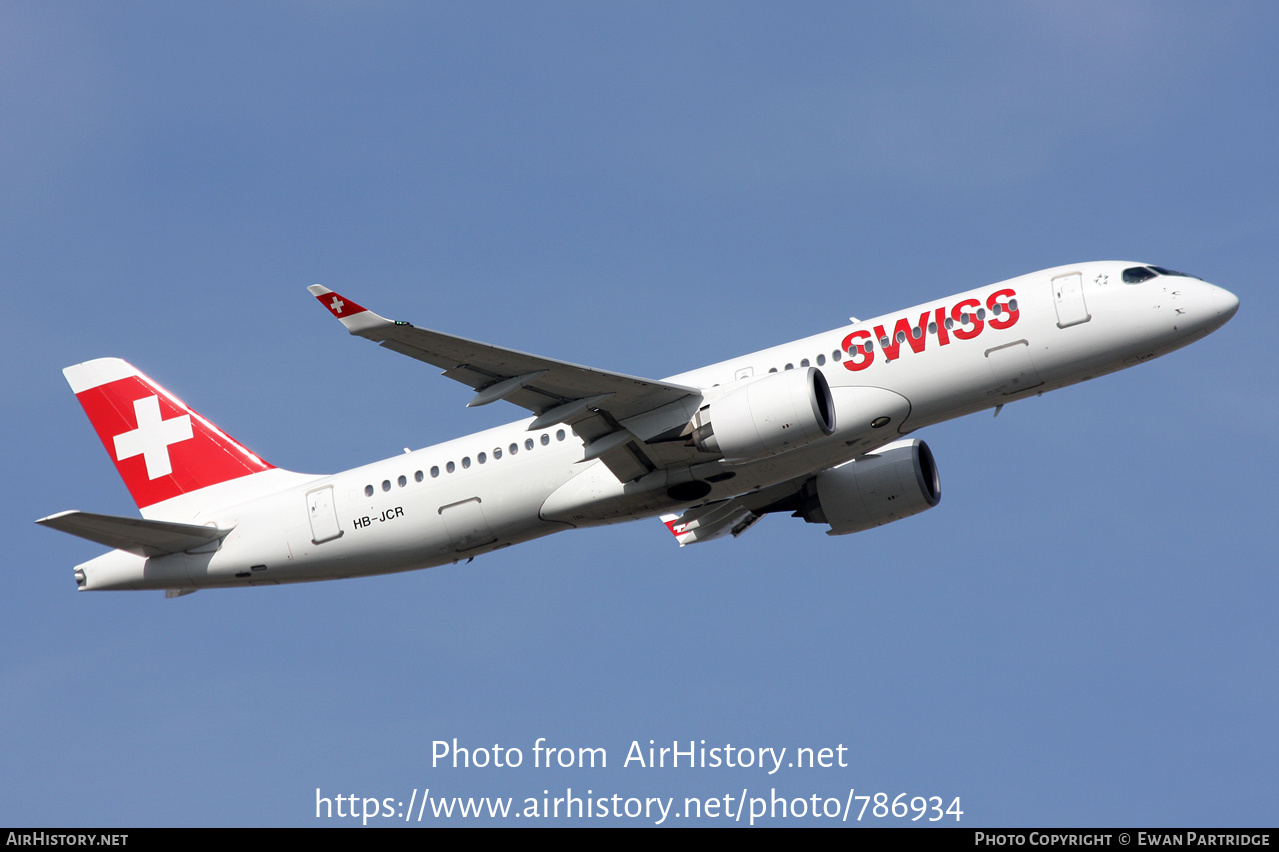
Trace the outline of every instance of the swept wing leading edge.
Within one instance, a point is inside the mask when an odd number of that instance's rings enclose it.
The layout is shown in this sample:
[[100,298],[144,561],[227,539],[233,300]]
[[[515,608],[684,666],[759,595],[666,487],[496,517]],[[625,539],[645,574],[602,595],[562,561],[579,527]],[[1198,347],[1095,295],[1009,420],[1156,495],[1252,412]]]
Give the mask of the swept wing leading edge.
[[475,406],[503,399],[535,414],[530,430],[562,423],[572,425],[588,442],[588,458],[601,457],[621,479],[631,479],[675,461],[668,453],[643,445],[645,441],[689,420],[702,400],[699,389],[591,368],[520,352],[387,319],[318,284],[307,288],[352,334],[375,341],[384,347],[440,368],[445,376],[465,384],[477,392],[468,405]]

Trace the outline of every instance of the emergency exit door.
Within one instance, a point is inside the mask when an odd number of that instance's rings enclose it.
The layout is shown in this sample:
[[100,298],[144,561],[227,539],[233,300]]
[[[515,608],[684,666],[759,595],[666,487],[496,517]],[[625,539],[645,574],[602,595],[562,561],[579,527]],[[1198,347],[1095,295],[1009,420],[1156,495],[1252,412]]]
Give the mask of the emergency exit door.
[[1086,322],[1091,318],[1086,305],[1081,273],[1076,272],[1055,277],[1050,281],[1058,319],[1058,328],[1064,328]]
[[309,517],[313,535],[313,542],[317,544],[340,537],[343,533],[340,527],[333,498],[333,486],[327,486],[307,493],[306,497]]

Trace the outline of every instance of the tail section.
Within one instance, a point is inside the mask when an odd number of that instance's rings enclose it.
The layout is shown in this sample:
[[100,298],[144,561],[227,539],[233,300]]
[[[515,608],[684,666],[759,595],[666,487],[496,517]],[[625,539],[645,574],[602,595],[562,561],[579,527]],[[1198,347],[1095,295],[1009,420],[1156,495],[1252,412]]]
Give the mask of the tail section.
[[275,469],[129,364],[121,359],[104,358],[68,367],[63,372],[139,509],[146,515],[148,507],[222,483]]

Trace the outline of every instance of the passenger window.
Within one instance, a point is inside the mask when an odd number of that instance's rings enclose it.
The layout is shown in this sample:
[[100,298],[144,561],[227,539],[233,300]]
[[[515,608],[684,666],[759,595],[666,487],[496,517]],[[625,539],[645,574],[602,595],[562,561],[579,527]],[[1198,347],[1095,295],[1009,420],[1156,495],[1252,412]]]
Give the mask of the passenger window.
[[531,438],[527,438],[525,441],[525,449],[531,451],[534,447],[534,440]]
[[390,488],[391,488],[391,484],[389,480],[384,480],[382,483],[382,490],[385,492],[389,492]]
[[810,361],[806,358],[801,360],[800,366],[806,368],[810,366]]
[[826,359],[824,354],[819,354],[817,357],[816,362],[818,366],[822,366],[826,363]]
[[405,487],[407,484],[407,479],[404,475],[400,475],[397,480],[398,487]]
[[430,474],[432,478],[437,478],[440,474],[440,468],[437,466],[432,466],[430,470]]
[[565,440],[565,431],[562,429],[558,430],[557,429],[556,438],[557,441],[561,441]]
[[485,452],[480,452],[477,457],[478,464],[485,464],[487,460],[487,456]]
[[419,483],[423,482],[424,478],[423,471],[419,470],[415,472],[415,481]]
[[367,497],[372,497],[374,493],[374,487],[371,484],[367,485],[366,484],[365,493]]
[[470,457],[463,457],[462,461],[462,465],[463,469],[467,469],[471,466],[471,462]]
[[541,444],[544,446],[549,445],[550,441],[550,437],[549,434],[543,433],[540,438]]
[[456,467],[454,461],[449,461],[446,466],[446,471],[451,474],[455,471]]
[[501,458],[503,453],[502,449],[500,447],[493,450],[493,457],[496,461]]
[[508,447],[510,455],[515,455],[518,451],[518,444],[513,443]]

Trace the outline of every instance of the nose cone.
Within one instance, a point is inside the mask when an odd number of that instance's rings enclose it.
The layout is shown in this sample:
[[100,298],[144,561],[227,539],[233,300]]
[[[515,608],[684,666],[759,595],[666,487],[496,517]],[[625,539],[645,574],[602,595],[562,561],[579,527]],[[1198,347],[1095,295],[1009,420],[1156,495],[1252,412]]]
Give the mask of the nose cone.
[[1214,287],[1216,299],[1218,303],[1217,308],[1218,315],[1220,316],[1220,324],[1223,324],[1235,315],[1239,306],[1239,298],[1232,293],[1222,288]]
[[1214,331],[1222,326],[1234,316],[1239,306],[1239,299],[1231,292],[1206,282],[1199,282],[1202,289],[1196,296],[1196,324],[1207,333]]

